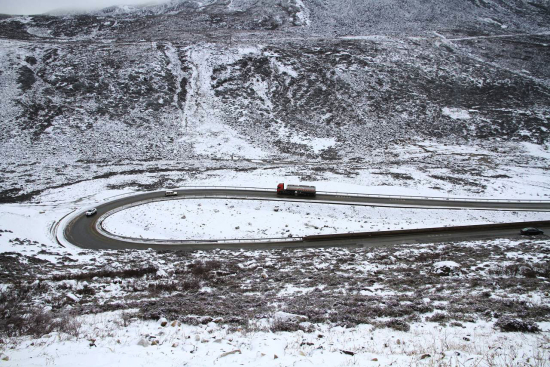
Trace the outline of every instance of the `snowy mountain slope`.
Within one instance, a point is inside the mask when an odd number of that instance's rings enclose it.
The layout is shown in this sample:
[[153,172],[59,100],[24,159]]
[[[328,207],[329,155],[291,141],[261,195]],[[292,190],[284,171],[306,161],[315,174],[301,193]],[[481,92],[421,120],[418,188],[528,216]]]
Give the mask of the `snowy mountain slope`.
[[307,2],[308,6],[311,10],[311,24],[314,30],[321,32],[331,31],[340,34],[386,34],[390,33],[415,34],[437,31],[448,30],[454,33],[477,34],[485,32],[495,32],[546,29],[549,13],[548,3],[542,0],[532,2],[520,0],[505,0],[501,1],[487,0],[434,1],[411,0],[404,1],[394,0],[368,0],[359,2],[351,0],[312,0]]
[[[5,116],[0,121],[1,150],[5,169],[24,162],[76,164],[200,159],[206,162],[213,157],[280,158],[298,160],[370,159],[375,150],[389,150],[434,138],[441,143],[463,143],[502,148],[502,140],[512,143],[526,142],[547,145],[549,122],[547,70],[533,62],[520,62],[526,69],[500,67],[498,62],[481,60],[459,42],[448,44],[437,38],[418,40],[388,38],[381,40],[339,40],[308,42],[298,41],[251,46],[237,44],[231,47],[214,44],[182,46],[168,42],[119,44],[81,43],[61,44],[3,41],[2,66],[3,97],[0,103]],[[531,48],[528,36],[519,47],[514,44],[515,52],[526,54]],[[14,185],[6,180],[3,189],[12,189]],[[501,155],[496,161],[499,165],[507,160]]]
[[[163,170],[171,166],[162,162],[188,162],[188,166],[258,168],[242,159],[285,160],[314,164],[317,170],[340,171],[339,161],[362,162],[363,166],[343,170],[359,176],[363,169],[400,169],[414,163],[421,174],[401,176],[420,185],[417,175],[469,182],[472,174],[479,194],[488,186],[485,176],[516,177],[502,170],[516,167],[524,172],[545,166],[550,124],[550,70],[546,61],[550,55],[549,16],[544,2],[500,1],[367,1],[358,3],[335,1],[281,1],[204,2],[176,1],[150,7],[106,9],[97,13],[63,16],[8,17],[0,20],[0,74],[1,90],[0,148],[2,169],[13,172],[0,182],[0,189],[6,197],[104,175],[136,170],[141,163]],[[468,144],[489,154],[490,158],[467,160],[446,153],[445,144]],[[440,147],[413,163],[404,152],[425,141]],[[540,145],[541,155],[518,157],[526,142]],[[317,171],[311,170],[302,174],[313,179]],[[427,184],[437,188],[437,181]]]
[[[503,138],[507,140],[524,140],[520,131],[530,131],[530,140],[540,143],[547,141],[548,107],[546,103],[550,91],[546,85],[495,67],[489,67],[453,48],[434,45],[434,40],[389,40],[385,42],[339,41],[270,46],[235,63],[221,66],[213,71],[213,88],[217,96],[224,100],[224,111],[234,117],[227,120],[235,127],[278,144],[278,134],[283,126],[291,132],[320,137],[334,137],[342,144],[335,146],[339,152],[355,153],[366,146],[380,146],[394,141],[418,136],[469,140],[478,139]],[[444,113],[448,107],[468,112],[467,118],[461,119]],[[290,149],[296,152],[302,151],[299,143]]]
[[243,31],[280,31],[287,33],[330,36],[341,35],[384,34],[419,35],[435,31],[449,31],[468,35],[491,34],[501,34],[507,32],[530,32],[547,30],[549,15],[548,3],[543,0],[530,1],[518,0],[465,0],[425,1],[371,0],[358,2],[349,0],[287,0],[276,2],[265,0],[235,0],[231,1],[211,0],[202,2],[183,0],[175,0],[164,4],[138,7],[110,7],[97,12],[63,16],[39,15],[28,18],[9,18],[0,23],[1,34],[19,38],[32,38],[36,29],[43,29],[40,35],[59,38],[74,37],[133,39],[165,39],[174,40],[189,39],[189,33],[196,37],[207,32],[231,31],[236,34]]
[[308,22],[306,9],[301,0],[288,0],[277,2],[266,0],[211,1],[201,2],[182,0],[153,6],[131,7],[110,7],[97,12],[61,16],[45,15],[38,15],[27,18],[10,17],[0,23],[1,34],[18,39],[28,39],[33,37],[64,39],[70,38],[89,39],[111,38],[131,40],[148,39],[164,39],[179,40],[186,37],[181,33],[199,34],[206,32],[215,32],[219,30],[271,30],[306,25]]

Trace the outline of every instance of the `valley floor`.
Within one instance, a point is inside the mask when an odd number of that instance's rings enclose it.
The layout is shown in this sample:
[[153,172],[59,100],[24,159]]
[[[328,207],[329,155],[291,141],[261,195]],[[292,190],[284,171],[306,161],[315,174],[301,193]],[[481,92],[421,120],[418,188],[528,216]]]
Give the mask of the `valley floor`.
[[[137,180],[146,184],[148,177],[116,176],[45,191],[30,203],[1,205],[0,249],[1,309],[3,334],[0,351],[7,365],[132,365],[258,365],[445,365],[550,365],[550,282],[550,242],[547,236],[528,238],[523,236],[487,241],[397,245],[391,248],[339,248],[295,250],[180,252],[130,251],[93,251],[58,245],[52,235],[56,221],[73,210],[91,207],[104,200],[131,193]],[[331,222],[337,230],[345,229],[345,216],[352,220],[368,215],[369,226],[426,225],[438,220],[450,224],[484,221],[545,217],[539,213],[507,213],[500,219],[496,213],[476,213],[365,208],[365,214],[336,208],[317,212],[316,218],[335,216]],[[247,172],[220,173],[216,176],[192,183],[198,185],[245,182],[269,188],[274,178]],[[250,217],[239,208],[223,203],[217,209],[194,201],[186,209],[194,226],[210,219],[215,209],[237,218],[240,213]],[[328,181],[314,183],[328,190],[360,191],[370,188]],[[303,216],[305,210],[283,205],[282,213]],[[269,213],[279,214],[267,203],[253,203],[249,209],[254,213],[258,204]],[[275,231],[287,231],[283,220],[272,221],[283,226]],[[287,176],[284,180],[298,182],[300,177]]]

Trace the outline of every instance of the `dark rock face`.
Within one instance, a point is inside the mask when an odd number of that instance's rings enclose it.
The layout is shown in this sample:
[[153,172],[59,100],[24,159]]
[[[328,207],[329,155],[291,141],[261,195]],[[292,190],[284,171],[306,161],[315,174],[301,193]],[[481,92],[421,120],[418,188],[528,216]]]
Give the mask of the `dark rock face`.
[[332,36],[385,34],[415,36],[438,32],[474,36],[479,35],[545,31],[550,20],[550,15],[547,2],[543,0],[530,1],[518,0],[443,0],[396,0],[384,1],[370,0],[358,2],[353,0],[287,0],[276,2],[269,0],[245,0],[223,1],[213,0],[200,2],[182,0],[154,6],[136,8],[129,12],[117,7],[111,7],[92,14],[81,14],[59,17],[48,15],[33,16],[31,23],[12,17],[0,21],[0,34],[10,38],[27,39],[37,35],[35,30],[27,31],[29,27],[46,30],[49,37],[89,37],[96,38],[176,40],[186,39],[191,41],[204,37],[214,39],[227,34],[254,31],[265,32],[280,31],[287,33],[328,37]]
[[36,65],[37,61],[35,57],[31,56],[27,56],[25,59],[25,62],[30,65],[32,66]]
[[36,80],[34,73],[30,68],[26,66],[22,66],[19,70],[19,74],[18,81],[20,83],[20,87],[23,93],[24,92],[25,92],[32,88],[33,84],[37,81]]

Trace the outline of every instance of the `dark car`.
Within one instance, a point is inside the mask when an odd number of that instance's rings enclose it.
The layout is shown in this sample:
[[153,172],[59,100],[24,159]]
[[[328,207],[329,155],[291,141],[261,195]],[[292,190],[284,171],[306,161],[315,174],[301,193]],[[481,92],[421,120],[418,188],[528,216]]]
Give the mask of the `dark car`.
[[523,235],[539,235],[545,233],[541,230],[533,227],[526,227],[528,228],[524,228],[519,232]]

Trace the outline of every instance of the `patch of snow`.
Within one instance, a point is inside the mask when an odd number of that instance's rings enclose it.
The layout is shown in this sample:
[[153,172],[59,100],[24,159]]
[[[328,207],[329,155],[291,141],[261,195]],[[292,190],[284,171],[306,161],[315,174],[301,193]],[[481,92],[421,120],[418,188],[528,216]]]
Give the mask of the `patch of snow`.
[[499,21],[497,21],[491,18],[484,17],[480,17],[479,20],[489,24],[497,25],[503,29],[507,29],[508,27],[508,26]]
[[453,261],[441,261],[433,264],[433,266],[436,268],[443,267],[456,268],[461,266],[457,263]]
[[539,145],[527,142],[522,142],[522,146],[525,152],[530,155],[536,157],[547,159],[550,159],[550,152],[549,145]]
[[298,18],[298,22],[294,25],[309,25],[310,23],[310,14],[309,10],[305,5],[302,0],[295,0],[296,5],[299,7],[300,11],[296,13],[296,17]]
[[[544,220],[548,214],[543,212],[498,212],[478,210],[461,210],[390,208],[362,206],[348,206],[329,204],[253,200],[193,198],[185,199],[175,199],[160,201],[136,206],[114,213],[103,222],[103,229],[116,235],[144,239],[195,239],[199,240],[214,239],[302,237],[308,235],[433,227],[457,225],[511,222],[526,220]],[[278,211],[273,210],[278,207]]]
[[311,137],[305,134],[295,133],[289,134],[289,129],[281,123],[279,125],[278,135],[283,139],[288,139],[291,143],[306,145],[310,147],[313,152],[318,153],[322,151],[331,147],[335,146],[337,142],[335,138],[319,138]]
[[241,56],[252,55],[259,55],[261,52],[261,47],[258,46],[256,47],[251,46],[245,47],[242,46],[238,48],[237,51]]
[[294,78],[295,78],[299,75],[298,74],[291,66],[283,64],[274,58],[270,58],[270,60],[272,68],[280,74],[285,73]]
[[52,37],[51,35],[52,31],[53,30],[39,27],[32,27],[30,26],[26,28],[26,31],[30,34],[38,37],[42,37],[44,38],[48,37]]
[[279,297],[285,297],[297,294],[303,294],[308,293],[315,290],[316,289],[324,289],[325,287],[326,286],[322,285],[315,287],[297,287],[293,285],[286,285],[285,288],[279,291],[278,294]]
[[[183,128],[186,136],[184,140],[190,144],[196,154],[202,156],[208,156],[227,159],[237,157],[255,159],[265,158],[267,154],[261,149],[253,145],[222,121],[218,115],[221,108],[220,101],[215,97],[211,82],[212,69],[216,61],[216,53],[208,47],[190,47],[187,55],[192,67],[192,74],[190,79],[188,92],[183,112]],[[225,62],[238,59],[239,54],[219,56]]]
[[462,120],[469,120],[471,117],[468,110],[466,110],[458,108],[454,108],[444,107],[442,110],[442,114],[449,117],[453,119]]
[[308,320],[308,316],[294,314],[281,311],[279,311],[274,313],[273,318],[277,320],[284,321],[294,321],[303,322]]

